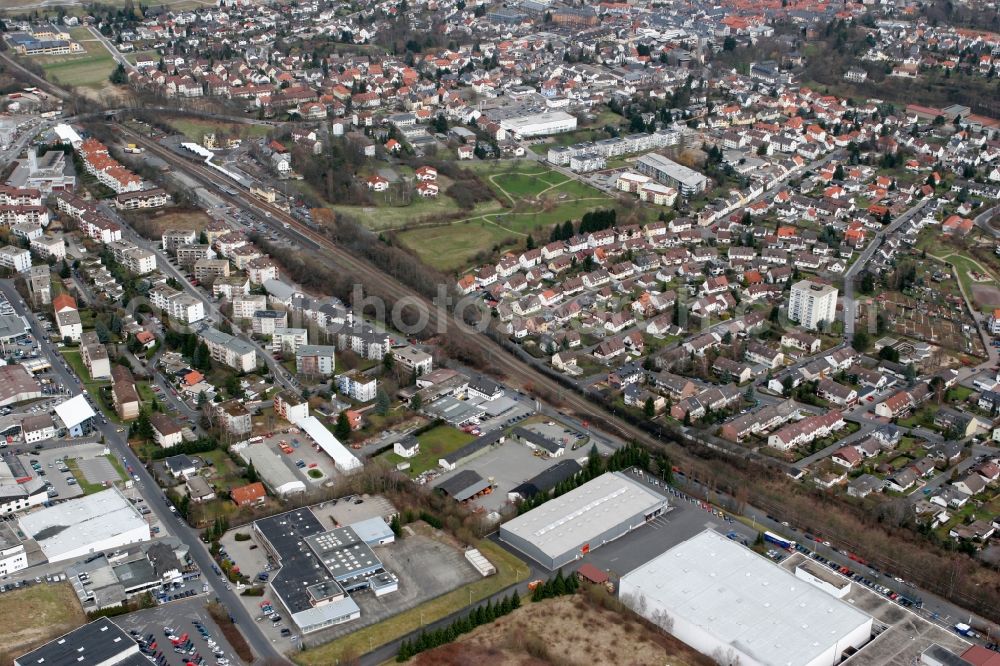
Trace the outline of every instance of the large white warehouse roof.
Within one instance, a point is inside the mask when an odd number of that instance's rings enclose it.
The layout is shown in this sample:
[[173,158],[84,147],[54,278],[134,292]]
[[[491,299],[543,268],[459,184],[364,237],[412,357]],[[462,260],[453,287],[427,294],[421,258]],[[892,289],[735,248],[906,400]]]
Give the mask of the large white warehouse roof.
[[[623,473],[610,472],[602,475],[503,524],[505,531],[523,539],[554,559],[566,552],[596,539],[629,517],[642,514],[663,506],[665,502],[664,498]],[[591,547],[596,548],[600,543],[592,543]]]
[[621,578],[620,591],[623,599],[648,617],[661,610],[674,619],[673,633],[698,649],[705,650],[693,636],[709,637],[723,649],[735,649],[756,663],[787,666],[826,663],[826,656],[867,641],[870,633],[872,618],[739,544],[711,530],[705,530],[634,570]]
[[69,501],[26,515],[19,520],[21,529],[29,536],[37,541],[48,560],[54,562],[79,556],[91,549],[100,550],[150,538],[149,526],[139,512],[116,487]]
[[294,423],[299,427],[303,429],[333,460],[338,470],[345,474],[361,468],[363,464],[315,417],[311,416]]

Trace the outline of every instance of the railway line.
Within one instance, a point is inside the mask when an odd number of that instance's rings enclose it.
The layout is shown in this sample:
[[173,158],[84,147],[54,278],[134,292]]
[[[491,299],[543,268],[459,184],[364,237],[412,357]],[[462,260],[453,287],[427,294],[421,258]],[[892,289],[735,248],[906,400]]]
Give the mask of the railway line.
[[[282,233],[292,231],[310,246],[324,252],[359,282],[399,296],[405,296],[426,307],[428,314],[428,325],[438,330],[447,330],[449,336],[457,337],[473,345],[490,358],[495,370],[500,371],[507,379],[520,385],[541,388],[553,395],[561,394],[561,400],[574,414],[583,418],[596,414],[619,436],[657,446],[663,444],[643,430],[623,422],[604,408],[577,394],[566,390],[564,386],[515,357],[487,336],[470,332],[440,318],[451,316],[443,313],[422,294],[348,252],[281,209],[262,201],[250,200],[232,195],[216,187],[213,194],[236,206],[256,212],[267,224],[280,225]],[[119,127],[122,133],[167,163],[211,185],[231,187],[232,182],[210,168],[183,157],[129,128]]]

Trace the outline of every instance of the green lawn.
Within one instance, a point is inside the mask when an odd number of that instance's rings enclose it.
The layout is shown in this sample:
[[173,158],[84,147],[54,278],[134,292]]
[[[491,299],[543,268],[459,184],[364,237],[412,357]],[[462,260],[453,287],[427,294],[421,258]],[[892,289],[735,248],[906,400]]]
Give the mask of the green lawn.
[[477,581],[452,591],[416,607],[393,616],[379,623],[360,629],[334,641],[315,648],[295,653],[291,658],[297,663],[306,666],[324,666],[341,663],[341,659],[355,658],[385,644],[469,606],[470,596],[473,604],[527,578],[530,569],[519,559],[489,540],[483,540],[475,545],[480,551],[497,569],[497,574]]
[[[46,78],[54,83],[82,87],[100,89],[109,83],[108,78],[116,66],[110,52],[87,31],[85,35],[80,35],[79,40],[86,52],[81,54],[53,56],[37,56],[30,59],[42,67]],[[92,41],[82,41],[88,39]]]
[[[991,312],[995,307],[1000,306],[1000,303],[980,303],[976,299],[972,288],[977,284],[987,284],[995,287],[998,282],[996,276],[990,271],[989,267],[982,266],[974,260],[956,253],[942,257],[943,260],[952,264],[967,298],[980,310],[984,312]],[[993,278],[993,282],[978,283],[972,279],[970,272],[989,274]]]
[[500,226],[480,219],[456,224],[414,229],[399,233],[398,237],[405,245],[418,254],[422,261],[434,268],[446,272],[456,271],[467,266],[476,254],[484,250],[488,250],[505,239],[515,238],[514,234]]
[[205,133],[224,132],[231,136],[260,137],[265,137],[272,128],[268,126],[218,121],[198,118],[176,117],[168,120],[169,125],[192,141],[201,142]]
[[[442,216],[455,215],[462,210],[453,199],[442,192],[438,197],[424,198],[415,195],[413,201],[406,206],[380,205],[367,207],[359,206],[334,205],[329,207],[339,214],[348,215],[370,229],[377,231],[397,228],[416,223],[438,221]],[[500,202],[492,200],[479,204],[466,214],[472,217],[500,210]]]
[[532,198],[536,197],[545,190],[566,180],[565,176],[552,171],[536,174],[516,173],[502,173],[491,176],[488,180],[515,198]]
[[383,454],[384,458],[393,465],[403,462],[410,462],[409,474],[415,476],[423,472],[436,467],[440,458],[460,448],[476,438],[472,435],[451,426],[442,425],[431,429],[417,436],[420,446],[420,453],[412,458],[407,459],[390,452]]
[[110,382],[106,380],[93,380],[90,375],[82,359],[81,350],[77,347],[62,347],[60,351],[89,392],[96,392],[102,387],[110,385]]

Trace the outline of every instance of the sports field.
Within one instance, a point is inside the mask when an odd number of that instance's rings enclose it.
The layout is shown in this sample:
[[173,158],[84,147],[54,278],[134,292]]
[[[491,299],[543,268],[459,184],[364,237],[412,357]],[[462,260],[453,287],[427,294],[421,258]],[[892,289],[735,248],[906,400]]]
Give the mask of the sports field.
[[115,63],[109,51],[85,29],[74,28],[70,34],[85,49],[86,53],[75,55],[47,56],[38,56],[30,58],[42,67],[48,80],[59,85],[97,89],[102,88],[109,83],[108,78],[115,68]]

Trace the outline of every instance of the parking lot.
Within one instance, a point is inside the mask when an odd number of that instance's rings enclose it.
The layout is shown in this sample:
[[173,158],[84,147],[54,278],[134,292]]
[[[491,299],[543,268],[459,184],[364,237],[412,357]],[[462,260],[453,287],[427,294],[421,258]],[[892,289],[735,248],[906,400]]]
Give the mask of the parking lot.
[[[113,479],[117,479],[118,475],[104,456],[106,448],[98,443],[87,443],[58,448],[40,450],[34,453],[22,454],[19,458],[26,470],[30,470],[41,479],[48,482],[51,488],[50,499],[58,501],[81,496],[83,492],[74,476],[64,462],[68,459],[75,459],[80,464],[97,469],[106,465],[114,474]],[[98,484],[102,481],[91,481]]]
[[[927,620],[916,612],[892,600],[883,593],[853,580],[849,591],[843,600],[875,618],[876,629],[882,632],[857,654],[851,658],[851,663],[875,666],[891,665],[909,666],[920,661],[920,653],[935,643],[959,654],[971,644],[950,630]],[[779,565],[794,573],[795,567],[811,556],[799,552],[792,555]]]
[[[337,473],[332,459],[322,451],[317,451],[312,441],[308,435],[293,427],[274,433],[269,437],[265,437],[263,445],[268,447],[280,457],[299,479],[311,485],[320,485],[330,481]],[[319,477],[315,476],[314,470],[318,470]]]
[[80,471],[89,483],[107,485],[122,480],[117,471],[107,457],[101,456],[87,459],[80,459],[77,464]]
[[[196,597],[146,610],[139,611],[115,618],[116,623],[138,640],[144,641],[148,655],[153,640],[157,646],[150,651],[155,656],[158,652],[163,656],[156,662],[162,666],[185,666],[189,662],[199,663],[193,658],[197,655],[203,659],[203,664],[226,664],[215,657],[215,653],[222,654],[221,658],[231,664],[241,663],[205,608],[206,597]],[[175,652],[172,639],[168,638],[168,633],[180,640],[185,633],[194,651],[190,654]],[[194,622],[199,622],[204,628],[207,638],[202,633]],[[215,643],[215,647],[209,644],[210,639]],[[174,631],[165,632],[166,628]]]
[[458,467],[435,478],[432,483],[436,486],[445,480],[466,470],[473,470],[485,479],[493,478],[494,486],[493,492],[470,501],[473,505],[482,507],[487,511],[496,511],[506,504],[508,492],[522,483],[561,461],[572,458],[585,462],[590,445],[584,446],[574,451],[567,447],[566,453],[557,459],[534,455],[533,450],[508,438],[505,443],[487,451]]

